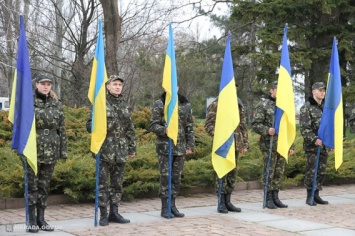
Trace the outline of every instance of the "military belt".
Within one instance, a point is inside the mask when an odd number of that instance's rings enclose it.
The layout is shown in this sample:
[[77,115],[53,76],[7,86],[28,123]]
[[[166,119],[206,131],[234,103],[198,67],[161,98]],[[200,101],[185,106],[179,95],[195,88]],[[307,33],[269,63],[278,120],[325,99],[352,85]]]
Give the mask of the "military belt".
[[36,129],[36,133],[42,135],[48,135],[53,134],[51,135],[56,134],[57,134],[57,130],[55,129]]
[[110,137],[119,139],[120,138],[125,138],[126,137],[125,134],[124,134],[117,132],[113,132],[111,133],[107,133],[106,137]]

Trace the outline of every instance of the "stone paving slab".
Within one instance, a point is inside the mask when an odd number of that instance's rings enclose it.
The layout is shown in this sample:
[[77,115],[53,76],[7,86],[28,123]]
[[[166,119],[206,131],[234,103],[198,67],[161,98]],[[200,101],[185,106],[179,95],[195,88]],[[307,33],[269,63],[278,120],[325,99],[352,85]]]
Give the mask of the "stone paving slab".
[[[177,206],[186,216],[182,218],[176,218],[168,220],[160,217],[160,198],[139,199],[128,202],[123,202],[119,209],[120,213],[125,217],[131,220],[130,224],[111,224],[105,227],[94,227],[94,204],[70,204],[50,206],[46,211],[47,221],[58,229],[54,232],[48,234],[52,235],[66,236],[97,235],[135,235],[139,236],[152,235],[301,235],[355,235],[355,185],[346,185],[342,186],[326,186],[320,194],[324,199],[330,201],[330,205],[319,205],[312,207],[305,204],[306,191],[302,188],[297,188],[280,191],[280,197],[290,208],[273,210],[267,209],[262,209],[263,190],[253,190],[235,191],[232,196],[232,200],[235,205],[242,208],[242,213],[219,214],[216,210],[217,199],[215,194],[194,194],[190,196],[177,198]],[[25,218],[24,209],[8,209],[0,211],[0,236],[34,235],[24,232],[24,222]],[[7,232],[10,226],[14,227],[13,232]],[[40,234],[48,233],[40,230]]]

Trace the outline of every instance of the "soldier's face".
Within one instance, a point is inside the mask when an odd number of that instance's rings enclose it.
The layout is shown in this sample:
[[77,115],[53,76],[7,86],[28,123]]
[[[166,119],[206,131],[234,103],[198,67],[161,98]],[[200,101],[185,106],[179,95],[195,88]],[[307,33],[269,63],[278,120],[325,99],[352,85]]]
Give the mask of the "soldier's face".
[[312,92],[315,99],[316,97],[316,100],[323,100],[325,96],[325,89],[321,88],[322,89],[313,89]]
[[44,82],[36,83],[36,87],[40,93],[47,95],[51,90],[52,85],[53,84],[47,81]]
[[270,88],[270,93],[271,97],[276,98],[277,90],[277,88],[272,88],[271,90]]
[[107,88],[108,90],[112,95],[117,97],[117,96],[121,94],[123,86],[123,84],[120,80],[116,80],[114,81],[113,81],[108,84],[107,83]]

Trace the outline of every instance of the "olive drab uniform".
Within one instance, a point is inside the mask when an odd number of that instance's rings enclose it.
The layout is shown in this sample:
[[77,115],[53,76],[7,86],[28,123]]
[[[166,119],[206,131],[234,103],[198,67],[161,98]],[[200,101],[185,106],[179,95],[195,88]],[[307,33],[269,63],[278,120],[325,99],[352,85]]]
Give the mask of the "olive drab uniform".
[[350,133],[355,133],[355,106],[351,111],[351,112],[348,122],[350,129]]
[[[106,137],[100,149],[100,165],[99,188],[99,207],[106,207],[108,204],[118,206],[122,197],[123,187],[122,188],[124,170],[125,164],[128,159],[128,155],[135,154],[136,152],[136,140],[133,122],[131,118],[131,114],[129,106],[124,100],[122,95],[116,97],[107,92],[106,99],[107,131]],[[91,112],[87,124],[87,130],[91,132],[92,113]],[[108,179],[110,175],[110,188],[109,185],[109,180]]]
[[[315,171],[315,165],[318,145],[316,147],[315,142],[318,138],[318,130],[320,123],[322,115],[324,103],[319,104],[315,101],[313,97],[309,97],[308,101],[301,107],[300,112],[300,131],[304,139],[303,148],[305,152],[306,162],[306,170],[304,184],[307,190],[311,190]],[[325,178],[327,161],[328,157],[328,152],[326,147],[322,144],[320,151],[319,162],[316,181],[316,190],[322,190],[322,185]]]
[[[47,205],[47,200],[49,192],[49,186],[54,170],[55,165],[59,158],[67,159],[67,140],[64,115],[61,103],[51,91],[48,95],[41,94],[36,88],[34,98],[34,108],[36,124],[37,154],[37,166],[38,170],[37,177],[33,172],[32,168],[28,168],[28,203],[30,210],[35,206],[37,207],[37,223],[40,228],[47,231],[52,231],[55,230],[44,221],[44,211]],[[30,217],[32,219],[31,214]]]
[[34,106],[36,124],[37,156],[38,174],[36,177],[30,167],[28,176],[29,186],[29,205],[35,205],[46,206],[46,202],[48,195],[50,181],[53,173],[55,164],[59,158],[67,158],[67,147],[66,132],[64,120],[64,113],[62,107],[61,102],[51,97],[40,93],[36,89],[35,93]]
[[[180,190],[181,178],[183,172],[184,158],[186,154],[186,150],[194,151],[194,144],[195,140],[193,128],[193,121],[191,105],[183,95],[178,94],[178,137],[176,147],[172,141],[172,186],[171,184],[172,192],[172,197],[174,202]],[[159,195],[162,200],[162,216],[166,218],[167,212],[166,200],[168,197],[168,169],[169,139],[166,133],[166,123],[164,119],[164,106],[166,93],[164,92],[159,100],[155,101],[152,109],[152,113],[150,121],[150,131],[156,134],[157,138],[156,149],[158,156],[160,175],[160,180]],[[175,207],[173,202],[172,205],[172,212],[176,217],[181,217]]]
[[[235,144],[235,154],[236,166],[238,166],[238,160],[239,152],[244,149],[249,149],[248,138],[248,133],[246,124],[246,120],[243,105],[240,99],[238,97],[239,114],[240,118],[240,122],[238,126],[234,132]],[[206,119],[204,127],[206,131],[210,136],[214,136],[214,131],[217,111],[218,99],[217,99],[208,106],[207,114]],[[229,194],[233,192],[236,181],[237,173],[237,169],[235,168],[224,177],[222,179],[222,193]]]
[[[270,141],[271,137],[268,133],[270,127],[274,127],[274,116],[275,112],[276,100],[270,96],[259,103],[255,109],[252,123],[252,127],[253,131],[260,135],[259,146],[262,153],[264,162],[262,180],[263,185],[265,185],[266,168],[269,152]],[[279,190],[281,186],[282,179],[285,168],[286,159],[281,156],[277,153],[277,146],[278,136],[275,134],[273,138],[272,151],[269,173],[268,186],[268,190]]]
[[[269,134],[269,129],[274,126],[274,120],[276,103],[276,99],[269,95],[258,104],[254,112],[252,124],[252,130],[260,135],[259,146],[262,153],[263,159],[263,172],[261,181],[264,187],[266,183],[267,165],[269,154],[270,143],[271,137]],[[276,133],[273,137],[272,148],[269,170],[267,191],[266,196],[267,201],[265,206],[270,209],[274,209],[278,207],[283,208],[288,207],[280,201],[278,197],[278,193],[280,189],[285,169],[286,162],[285,158],[280,155],[277,151],[277,145],[278,137]],[[295,148],[292,145],[291,149]]]
[[[236,184],[237,176],[238,159],[239,153],[241,150],[249,148],[248,137],[248,133],[246,124],[246,120],[243,106],[242,102],[238,97],[238,102],[240,123],[234,132],[235,146],[235,156],[236,168],[235,168],[222,178],[222,182],[221,195],[222,193],[220,204],[224,202],[226,210],[222,213],[227,213],[229,209],[229,211],[234,211],[239,212],[242,210],[239,208],[231,207],[230,198]],[[214,136],[217,109],[218,103],[218,99],[217,99],[208,106],[206,119],[204,127],[206,131],[210,136]],[[218,188],[219,186],[218,182],[219,180],[217,176],[216,181],[216,192],[218,192]],[[220,211],[221,212],[221,207],[219,207]]]

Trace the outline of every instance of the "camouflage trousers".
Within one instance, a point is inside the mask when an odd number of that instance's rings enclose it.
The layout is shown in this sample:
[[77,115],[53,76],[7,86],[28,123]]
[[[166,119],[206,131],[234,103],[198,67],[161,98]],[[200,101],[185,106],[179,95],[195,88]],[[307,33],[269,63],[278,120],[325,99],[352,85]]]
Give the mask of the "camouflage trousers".
[[47,203],[47,200],[49,192],[49,187],[52,176],[54,171],[55,163],[53,164],[49,164],[37,163],[38,172],[36,177],[34,172],[27,162],[28,178],[28,205],[37,205],[39,206],[46,207]]
[[[231,194],[233,191],[237,181],[237,174],[238,160],[239,152],[235,152],[235,156],[236,168],[235,168],[232,170],[221,179],[222,184],[221,193],[224,194]],[[220,180],[217,175],[216,180],[216,193],[218,193],[219,186]]]
[[[184,156],[172,156],[172,163],[171,184],[171,192],[173,197],[177,196],[179,192],[181,183],[181,177],[183,172],[184,160]],[[159,193],[159,197],[163,197],[167,198],[169,196],[168,193],[168,168],[169,160],[168,156],[164,155],[158,155],[159,168],[160,172],[160,180]]]
[[[305,154],[306,158],[306,170],[304,184],[307,189],[312,189],[313,182],[315,170],[316,158],[317,154],[314,152],[307,152],[306,150]],[[328,155],[327,153],[321,152],[319,158],[318,168],[317,172],[316,183],[316,189],[321,190],[322,190],[322,185],[325,178],[327,161]]]
[[[100,162],[99,183],[99,194],[98,192],[99,201],[98,203],[99,207],[106,207],[108,204],[119,205],[122,196],[123,188],[123,178],[125,163],[116,163],[114,164],[103,161]],[[110,177],[110,182],[109,180]]]
[[[278,154],[276,151],[272,151],[270,161],[268,183],[268,191],[276,190],[280,190],[282,180],[285,168],[286,161],[285,158]],[[269,153],[268,151],[264,151],[262,152],[263,158],[263,168],[262,183],[264,187],[266,182],[267,165]]]

